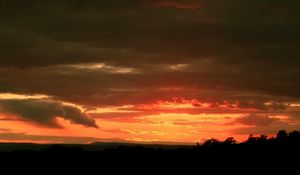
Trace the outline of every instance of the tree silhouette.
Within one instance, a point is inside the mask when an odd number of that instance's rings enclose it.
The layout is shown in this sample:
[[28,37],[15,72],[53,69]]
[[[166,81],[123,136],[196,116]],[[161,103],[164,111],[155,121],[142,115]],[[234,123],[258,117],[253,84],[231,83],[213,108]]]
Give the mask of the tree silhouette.
[[259,135],[261,136],[257,139],[261,142],[265,142],[268,141],[268,136],[264,135]]
[[222,143],[230,145],[235,144],[236,144],[236,140],[232,137],[230,137],[228,138]]
[[277,134],[276,138],[279,142],[283,142],[287,140],[288,136],[287,132],[284,130],[280,130]]
[[15,160],[15,158],[19,159],[23,162],[30,158],[38,161],[43,160],[52,160],[64,162],[82,162],[83,159],[87,162],[107,162],[114,163],[117,161],[122,162],[134,161],[140,164],[142,160],[154,162],[161,164],[177,162],[184,163],[189,162],[211,163],[219,160],[223,164],[224,162],[239,161],[236,163],[253,160],[257,161],[263,164],[266,162],[278,163],[282,164],[286,161],[300,157],[300,151],[299,147],[300,141],[300,131],[294,131],[287,134],[285,130],[280,130],[275,138],[269,138],[265,135],[256,136],[250,135],[247,141],[238,144],[232,136],[222,141],[218,140],[214,138],[207,140],[202,144],[197,143],[197,146],[183,145],[152,145],[115,143],[111,145],[103,144],[69,145],[60,144],[44,145],[32,144],[28,145],[8,143],[0,143],[0,159],[6,161],[9,159]]
[[298,131],[292,131],[294,132],[290,132],[288,138],[290,142],[299,144],[300,142],[300,132]]
[[217,145],[221,143],[220,141],[214,138],[207,140],[203,143],[203,146],[210,146]]
[[257,141],[257,137],[254,137],[253,134],[250,134],[248,138],[245,142],[245,143],[250,144],[255,143]]

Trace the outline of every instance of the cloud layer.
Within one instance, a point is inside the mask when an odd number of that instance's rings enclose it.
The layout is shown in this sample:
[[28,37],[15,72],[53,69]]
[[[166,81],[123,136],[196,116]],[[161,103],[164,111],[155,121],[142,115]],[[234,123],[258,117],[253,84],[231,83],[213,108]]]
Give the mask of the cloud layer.
[[[299,90],[300,85],[298,80],[300,63],[298,21],[300,20],[299,3],[292,0],[278,0],[274,1],[264,0],[245,1],[231,0],[226,2],[213,0],[178,1],[174,0],[140,1],[134,0],[114,1],[86,1],[80,0],[72,1],[68,0],[42,1],[33,0],[20,3],[14,0],[1,0],[1,18],[0,33],[2,41],[0,47],[0,80],[2,92],[31,93],[39,92],[75,101],[78,100],[67,92],[73,91],[79,99],[88,98],[89,103],[95,100],[105,104],[105,99],[94,99],[107,93],[113,100],[125,94],[137,99],[145,99],[149,96],[161,96],[156,89],[178,86],[200,88],[192,96],[202,96],[201,91],[208,89],[258,92],[264,94],[296,98],[300,98]],[[177,7],[199,6],[196,4],[206,4],[200,8],[182,10]],[[135,89],[143,89],[147,86],[149,90],[145,95],[137,91],[130,94]],[[77,69],[81,66],[89,66],[95,69]],[[98,69],[93,64],[107,66]],[[111,89],[122,89],[117,92]],[[187,65],[181,68],[177,65]]]

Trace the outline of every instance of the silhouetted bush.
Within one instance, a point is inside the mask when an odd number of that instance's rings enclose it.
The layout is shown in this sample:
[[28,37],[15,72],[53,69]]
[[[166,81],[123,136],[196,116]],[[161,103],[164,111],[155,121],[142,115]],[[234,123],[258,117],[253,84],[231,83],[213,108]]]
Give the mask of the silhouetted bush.
[[284,130],[280,130],[277,134],[276,139],[279,141],[286,141],[288,137],[288,135],[286,131]]
[[210,146],[219,145],[221,142],[219,140],[212,138],[213,139],[206,140],[203,144],[203,146]]
[[229,145],[236,144],[237,143],[235,139],[232,137],[230,137],[226,139],[223,143]]
[[298,131],[292,131],[294,132],[290,132],[288,137],[289,141],[295,144],[300,144],[300,132]]

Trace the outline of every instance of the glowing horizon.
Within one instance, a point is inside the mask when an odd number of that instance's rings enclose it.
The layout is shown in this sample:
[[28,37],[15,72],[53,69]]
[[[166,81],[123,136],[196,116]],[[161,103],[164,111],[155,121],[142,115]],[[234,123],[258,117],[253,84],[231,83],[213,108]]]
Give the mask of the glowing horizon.
[[[1,132],[0,133],[0,142],[24,142],[47,143],[63,143],[64,137],[67,143],[88,143],[107,140],[112,141],[134,142],[181,143],[192,144],[198,142],[202,142],[208,139],[213,138],[224,140],[229,137],[233,137],[240,142],[246,140],[254,127],[260,126],[265,127],[270,124],[277,127],[287,125],[293,122],[290,117],[279,113],[269,114],[259,114],[260,110],[254,110],[250,108],[241,108],[238,104],[225,101],[221,104],[215,104],[206,102],[202,102],[196,99],[186,99],[177,97],[169,100],[159,100],[155,102],[146,104],[133,104],[117,106],[96,107],[88,109],[89,108],[71,103],[55,101],[55,103],[71,106],[81,111],[84,116],[89,116],[99,128],[94,128],[89,126],[84,123],[75,123],[59,116],[52,116],[61,128],[50,128],[37,121],[32,120],[29,116],[22,116],[22,113],[4,113],[3,108],[0,117]],[[44,95],[0,94],[0,98],[2,102],[6,100],[21,100],[37,102],[43,105],[43,101],[54,101],[51,97]],[[238,130],[245,130],[249,129],[249,133],[237,133]],[[298,104],[291,104],[292,108],[298,107]],[[272,103],[265,103],[266,107],[272,105]],[[22,133],[25,140],[18,140],[18,138],[22,138]],[[265,133],[273,137],[274,133]],[[43,112],[39,116],[43,118]],[[300,123],[294,123],[297,127]],[[9,140],[9,134],[11,134],[11,140]],[[1,137],[6,137],[7,139],[1,139]],[[253,112],[258,114],[252,115]]]

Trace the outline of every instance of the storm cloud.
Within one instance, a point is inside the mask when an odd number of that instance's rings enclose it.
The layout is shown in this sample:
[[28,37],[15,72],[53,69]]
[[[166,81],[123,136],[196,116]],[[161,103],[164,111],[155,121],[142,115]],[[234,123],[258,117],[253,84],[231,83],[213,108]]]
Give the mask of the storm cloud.
[[[203,59],[211,59],[217,63],[234,64],[241,66],[262,68],[272,62],[274,66],[292,66],[299,54],[297,47],[299,40],[297,29],[299,17],[299,3],[291,0],[268,0],[242,1],[238,0],[222,1],[209,0],[195,1],[178,1],[174,0],[146,1],[129,0],[119,1],[99,1],[91,0],[87,1],[79,0],[72,1],[68,0],[40,1],[34,0],[21,2],[14,0],[1,0],[1,44],[1,66],[8,66],[28,67],[37,66],[44,66],[56,64],[70,64],[92,62],[109,62],[113,64],[129,64],[133,66],[142,66],[142,64],[196,62]],[[180,4],[206,4],[203,8],[181,11],[176,8]],[[150,4],[159,4],[152,8]],[[172,9],[164,9],[165,5]],[[19,52],[13,52],[16,48]]]
[[81,112],[78,108],[72,106],[64,105],[58,102],[45,100],[0,100],[0,112],[14,115],[19,118],[31,122],[35,123],[41,126],[48,127],[60,128],[61,126],[56,122],[56,117],[60,117],[64,119],[68,120],[75,124],[79,124],[88,127],[93,127],[98,128],[98,127],[94,120],[85,114]]
[[[153,85],[154,89],[174,86],[197,87],[201,90],[206,89],[242,91],[295,98],[300,99],[298,78],[300,74],[299,49],[299,2],[288,0],[261,0],[247,1],[233,0],[227,1],[205,0],[183,1],[170,0],[148,1],[144,0],[140,1],[134,0],[114,1],[77,0],[73,1],[67,0],[41,1],[33,0],[21,2],[14,0],[1,0],[0,13],[1,22],[0,27],[1,42],[0,47],[1,86],[0,91],[21,93],[25,92],[38,91],[60,97],[68,92],[73,91],[70,86],[79,82],[85,82],[76,86],[78,97],[87,98],[91,102],[93,97],[105,93],[111,89],[130,89],[122,94],[128,94],[130,90]],[[128,74],[111,75],[112,71],[104,71],[97,69],[81,70],[75,69],[70,71],[70,65],[86,65],[99,63],[127,71]],[[179,69],[178,65],[187,65],[189,69]],[[65,87],[64,91],[56,86],[61,83]],[[180,9],[182,7],[200,7]],[[23,81],[30,82],[26,86]],[[88,94],[82,94],[84,90]],[[18,76],[24,74],[28,76]],[[77,99],[67,99],[73,101]]]

